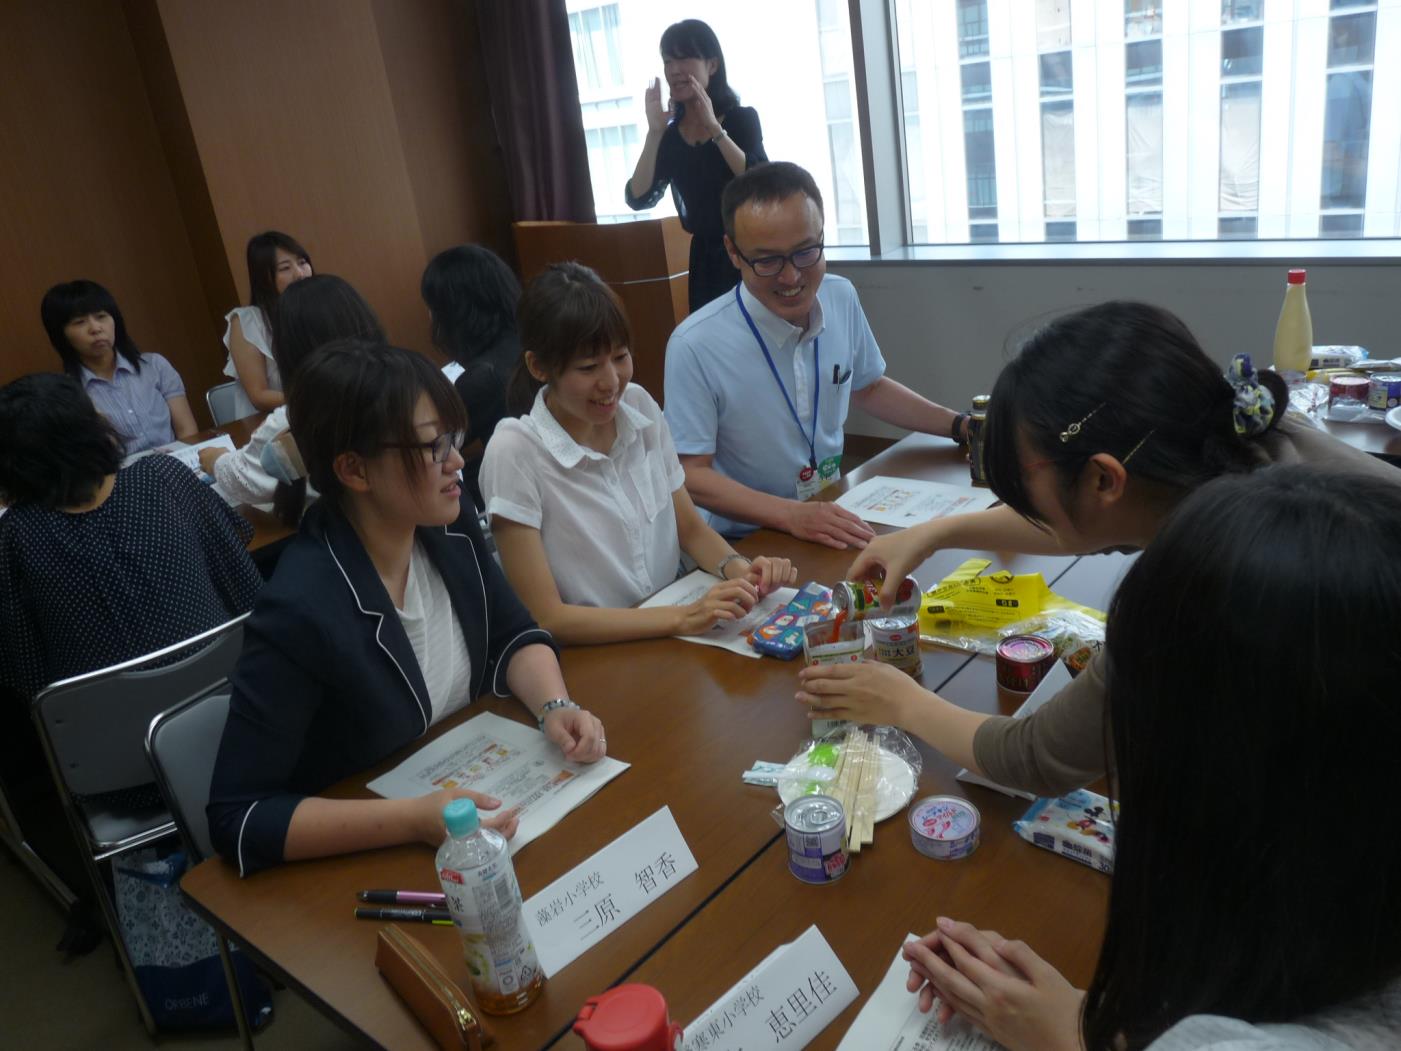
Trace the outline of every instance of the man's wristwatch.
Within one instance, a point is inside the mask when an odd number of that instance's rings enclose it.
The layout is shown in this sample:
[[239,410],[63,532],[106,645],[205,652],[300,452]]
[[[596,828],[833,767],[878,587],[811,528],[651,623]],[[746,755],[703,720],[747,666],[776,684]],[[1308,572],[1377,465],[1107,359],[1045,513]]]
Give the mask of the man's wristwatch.
[[575,702],[566,698],[556,698],[546,702],[539,711],[537,718],[537,727],[543,731],[545,717],[553,711],[565,709],[577,709],[581,707]]
[[962,446],[967,444],[967,437],[964,428],[967,421],[971,418],[969,413],[965,412],[961,412],[955,415],[952,423],[950,437],[957,443]]

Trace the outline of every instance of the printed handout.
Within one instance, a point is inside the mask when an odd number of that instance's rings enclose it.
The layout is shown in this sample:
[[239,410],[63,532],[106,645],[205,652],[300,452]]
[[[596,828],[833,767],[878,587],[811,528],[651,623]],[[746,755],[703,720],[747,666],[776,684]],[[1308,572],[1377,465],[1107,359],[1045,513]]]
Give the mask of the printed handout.
[[[783,587],[775,590],[758,602],[743,619],[721,621],[711,627],[705,634],[675,636],[681,640],[725,649],[740,655],[757,659],[761,656],[750,646],[749,637],[770,615],[793,599],[797,592],[795,588]],[[677,580],[641,604],[642,608],[688,605],[700,599],[708,590],[721,582],[717,576],[698,569]]]
[[864,481],[839,497],[835,502],[870,523],[906,527],[936,518],[986,509],[996,503],[996,498],[989,490],[927,481],[879,476]]

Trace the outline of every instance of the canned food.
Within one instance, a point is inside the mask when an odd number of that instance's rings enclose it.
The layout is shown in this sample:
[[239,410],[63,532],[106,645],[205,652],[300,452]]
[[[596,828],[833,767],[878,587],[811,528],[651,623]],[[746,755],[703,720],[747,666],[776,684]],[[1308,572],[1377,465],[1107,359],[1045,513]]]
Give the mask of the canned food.
[[1333,377],[1329,384],[1329,399],[1328,403],[1330,408],[1340,401],[1351,401],[1360,404],[1366,404],[1369,398],[1370,382],[1367,377],[1358,375],[1342,375]]
[[[833,608],[847,619],[862,620],[881,610],[879,599],[880,583],[872,581],[849,581],[837,584],[833,589]],[[917,611],[920,599],[919,583],[912,577],[906,577],[901,581],[897,591],[896,606],[888,615]]]
[[784,812],[790,871],[802,881],[814,884],[832,883],[844,875],[848,867],[848,857],[843,848],[846,831],[846,822],[843,808],[837,800],[822,794],[798,797],[787,805]]
[[808,665],[853,663],[863,659],[867,646],[865,623],[857,621],[848,621],[840,619],[807,624],[802,628],[805,660]]
[[1017,692],[1032,692],[1055,662],[1055,648],[1051,642],[1037,635],[1017,635],[1003,639],[996,648],[996,675],[999,685],[1009,690]]
[[1388,410],[1401,404],[1401,373],[1379,373],[1371,376],[1368,397],[1368,404],[1371,409]]
[[911,675],[918,675],[922,670],[918,617],[914,614],[878,618],[869,622],[876,661],[889,664]]
[[968,856],[976,849],[980,838],[980,813],[972,803],[959,797],[943,795],[927,797],[915,803],[908,812],[912,842],[915,848],[926,856],[942,860],[952,860]]

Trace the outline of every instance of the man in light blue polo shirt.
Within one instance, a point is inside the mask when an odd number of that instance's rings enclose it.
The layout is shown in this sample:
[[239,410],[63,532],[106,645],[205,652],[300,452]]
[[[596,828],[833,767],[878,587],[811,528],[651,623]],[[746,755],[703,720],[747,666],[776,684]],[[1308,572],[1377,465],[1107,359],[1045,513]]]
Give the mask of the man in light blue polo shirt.
[[674,331],[668,344],[665,369],[665,415],[686,476],[687,489],[718,532],[735,538],[763,525],[837,548],[864,547],[874,532],[854,514],[828,501],[805,502],[808,497],[839,477],[845,422],[851,405],[902,429],[963,438],[963,418],[885,376],[885,364],[850,281],[825,272],[822,197],[810,174],[796,164],[777,162],[753,167],[728,184],[721,202],[727,249],[743,280],[738,288],[696,311]]

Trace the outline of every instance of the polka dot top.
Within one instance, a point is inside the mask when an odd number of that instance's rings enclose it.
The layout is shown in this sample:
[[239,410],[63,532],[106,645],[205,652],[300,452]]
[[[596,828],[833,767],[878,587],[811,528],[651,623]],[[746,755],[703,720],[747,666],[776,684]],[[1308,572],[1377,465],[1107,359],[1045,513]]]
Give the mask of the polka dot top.
[[67,513],[30,504],[14,507],[0,519],[0,685],[28,700],[51,682],[141,656],[206,631],[250,609],[262,579],[245,549],[253,528],[176,459],[152,454],[119,471],[107,501],[89,512]]

